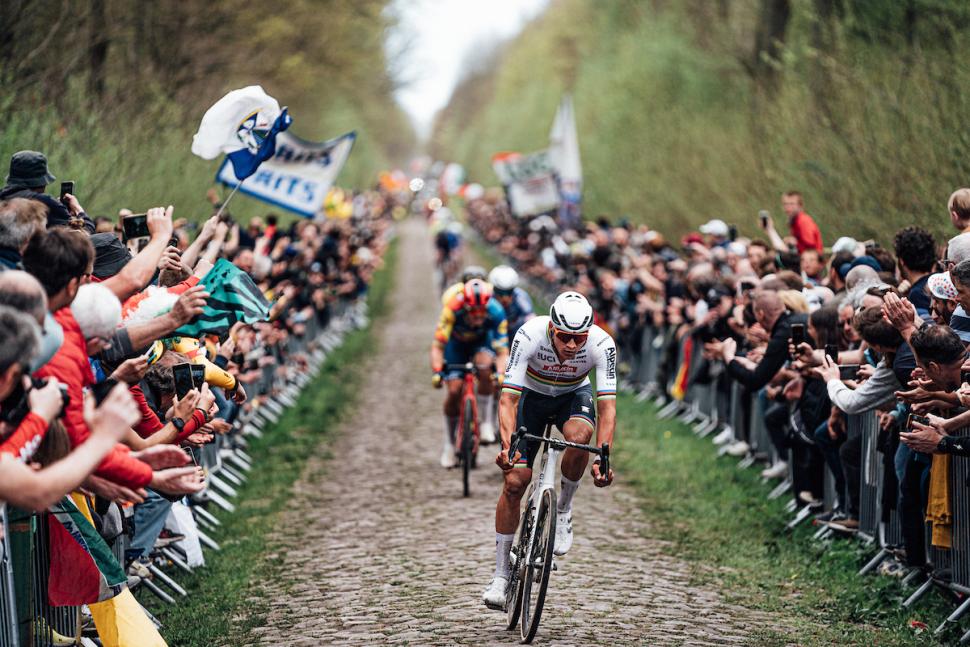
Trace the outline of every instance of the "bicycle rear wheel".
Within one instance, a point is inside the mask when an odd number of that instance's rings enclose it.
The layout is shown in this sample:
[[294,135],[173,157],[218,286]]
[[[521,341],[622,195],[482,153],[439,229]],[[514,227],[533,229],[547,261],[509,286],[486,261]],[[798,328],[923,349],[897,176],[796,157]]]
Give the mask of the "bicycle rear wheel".
[[464,404],[462,420],[462,431],[460,443],[460,459],[462,466],[463,488],[463,496],[466,497],[470,496],[470,485],[469,481],[473,458],[472,454],[474,441],[474,411],[471,399],[467,399]]
[[549,577],[552,569],[556,527],[556,494],[553,488],[543,491],[536,516],[535,539],[526,560],[525,568],[522,574],[521,611],[520,635],[522,644],[531,643],[538,629],[546,594]]

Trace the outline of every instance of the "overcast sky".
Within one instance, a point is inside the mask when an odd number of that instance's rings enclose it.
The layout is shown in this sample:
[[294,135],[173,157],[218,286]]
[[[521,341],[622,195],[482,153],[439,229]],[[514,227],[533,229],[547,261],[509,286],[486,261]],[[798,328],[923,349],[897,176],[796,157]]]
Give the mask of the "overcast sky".
[[435,113],[446,104],[461,72],[460,68],[475,46],[480,46],[489,39],[504,40],[516,35],[526,22],[540,13],[549,0],[396,0],[392,9],[400,19],[399,29],[388,37],[388,51],[393,57],[404,42],[408,44],[405,55],[394,63],[400,77],[408,82],[397,94],[398,101],[411,116],[421,136],[427,135]]

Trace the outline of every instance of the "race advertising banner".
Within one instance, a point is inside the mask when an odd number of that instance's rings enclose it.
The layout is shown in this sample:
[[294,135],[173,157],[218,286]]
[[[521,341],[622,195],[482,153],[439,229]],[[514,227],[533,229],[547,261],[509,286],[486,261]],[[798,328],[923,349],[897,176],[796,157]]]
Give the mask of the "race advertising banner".
[[[276,138],[276,150],[274,156],[261,163],[254,174],[245,180],[238,190],[242,193],[307,217],[312,217],[321,211],[326,195],[345,163],[352,149],[356,136],[354,131],[331,140],[319,143],[304,140],[288,132],[280,132]],[[216,181],[235,188],[239,182],[234,174],[231,162],[227,156],[217,174]]]
[[506,189],[512,212],[518,217],[530,216],[557,210],[559,205],[559,193],[554,174],[554,170],[549,159],[548,151],[541,151],[527,155],[515,153],[500,153],[493,156],[493,169]]

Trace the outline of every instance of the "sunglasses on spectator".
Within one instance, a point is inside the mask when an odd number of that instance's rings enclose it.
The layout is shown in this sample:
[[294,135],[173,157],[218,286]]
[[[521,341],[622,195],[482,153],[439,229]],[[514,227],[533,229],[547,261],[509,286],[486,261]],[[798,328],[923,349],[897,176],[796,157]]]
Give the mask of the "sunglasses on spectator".
[[578,345],[585,343],[588,337],[588,333],[572,334],[556,331],[555,335],[561,343],[566,344],[573,342]]

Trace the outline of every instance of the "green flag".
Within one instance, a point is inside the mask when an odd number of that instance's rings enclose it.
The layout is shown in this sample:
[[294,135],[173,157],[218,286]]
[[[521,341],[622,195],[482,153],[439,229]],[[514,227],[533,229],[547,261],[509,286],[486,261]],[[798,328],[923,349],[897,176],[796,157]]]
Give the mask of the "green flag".
[[269,319],[270,304],[255,284],[250,276],[225,259],[219,259],[215,266],[199,281],[210,294],[202,314],[175,331],[174,335],[187,337],[198,338],[208,334],[220,335],[226,332],[238,321],[250,324]]

